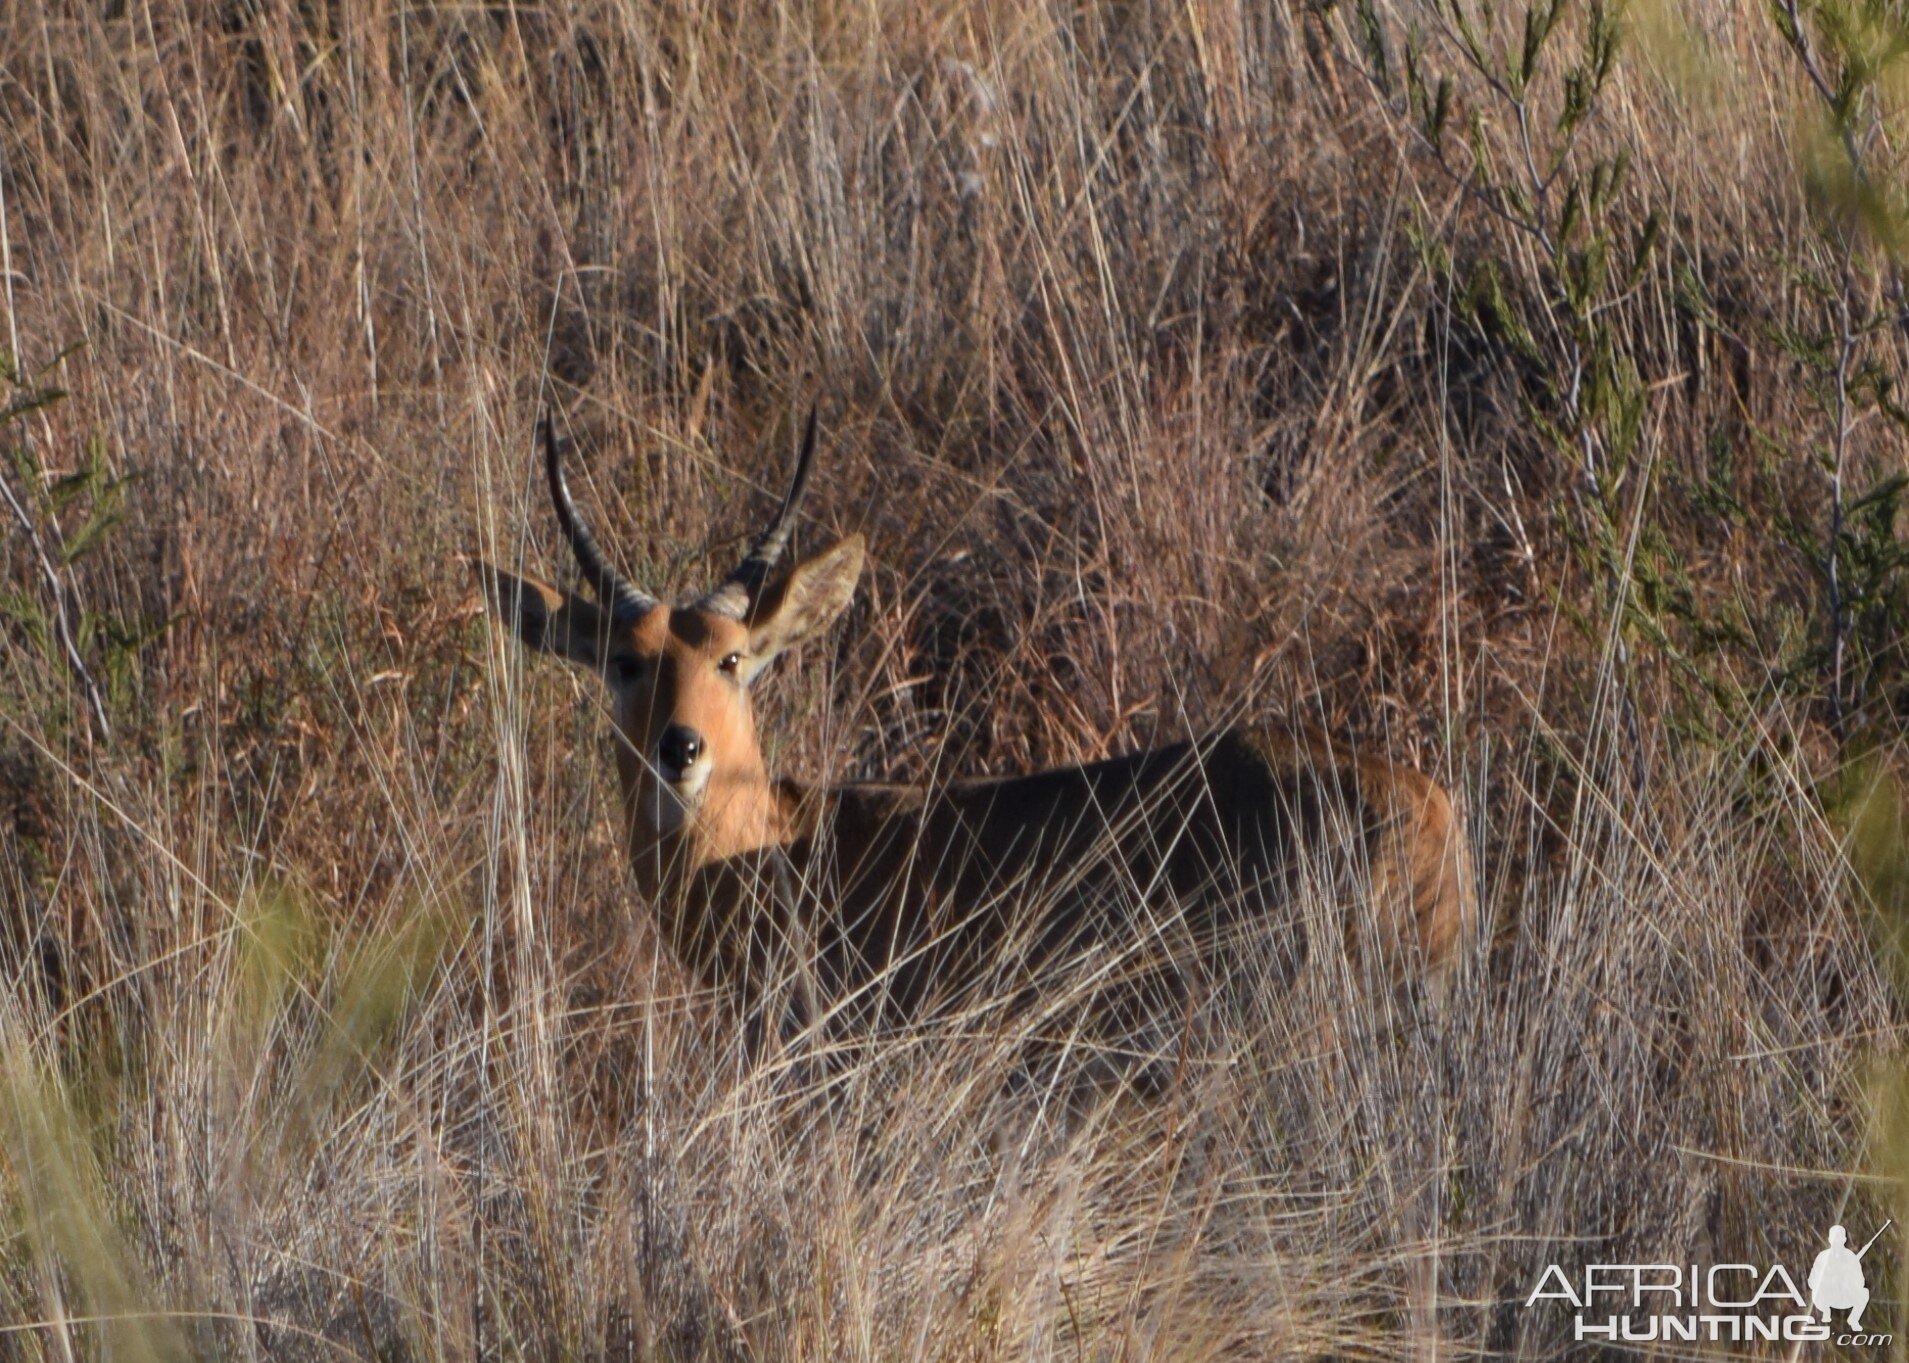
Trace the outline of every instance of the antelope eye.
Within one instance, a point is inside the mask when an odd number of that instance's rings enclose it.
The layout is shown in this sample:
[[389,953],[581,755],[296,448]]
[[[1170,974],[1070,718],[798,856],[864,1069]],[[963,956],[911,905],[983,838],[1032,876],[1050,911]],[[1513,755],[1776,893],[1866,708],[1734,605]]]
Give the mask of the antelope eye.
[[628,655],[621,655],[611,659],[609,666],[610,679],[613,684],[624,685],[633,684],[640,677],[642,670],[641,659]]
[[742,655],[738,652],[732,652],[721,659],[718,665],[721,671],[730,674],[734,674],[739,670],[742,659]]

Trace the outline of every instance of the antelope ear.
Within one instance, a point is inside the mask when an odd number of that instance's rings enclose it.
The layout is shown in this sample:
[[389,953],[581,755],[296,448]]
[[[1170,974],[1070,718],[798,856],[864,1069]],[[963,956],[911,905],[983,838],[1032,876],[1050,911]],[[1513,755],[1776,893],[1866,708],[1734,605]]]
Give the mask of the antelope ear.
[[511,627],[526,647],[553,654],[600,672],[607,650],[609,617],[596,603],[568,594],[535,578],[520,577],[478,560],[476,566],[494,615]]
[[760,593],[747,618],[750,641],[745,680],[751,678],[781,652],[826,629],[849,605],[866,556],[863,537],[858,534],[847,537],[828,549],[800,563]]

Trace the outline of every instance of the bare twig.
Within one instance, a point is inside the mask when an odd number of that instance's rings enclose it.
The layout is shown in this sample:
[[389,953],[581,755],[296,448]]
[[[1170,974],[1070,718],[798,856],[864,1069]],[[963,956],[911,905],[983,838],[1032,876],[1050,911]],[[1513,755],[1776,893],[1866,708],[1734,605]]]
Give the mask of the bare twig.
[[[1796,0],[1779,0],[1780,8],[1787,25],[1783,27],[1782,36],[1798,57],[1806,73],[1825,104],[1834,112],[1839,112],[1837,94],[1818,61],[1808,37],[1808,31]],[[1839,135],[1849,162],[1859,182],[1866,187],[1868,183],[1861,152],[1847,119],[1839,117],[1837,121]]]
[[1830,622],[1830,698],[1832,726],[1839,742],[1845,738],[1844,671],[1846,644],[1846,613],[1840,574],[1840,548],[1844,531],[1845,509],[1845,476],[1851,421],[1849,375],[1857,342],[1850,303],[1850,240],[1845,236],[1841,292],[1838,299],[1837,317],[1839,325],[1835,386],[1835,426],[1832,458],[1829,539],[1827,550],[1827,585]]

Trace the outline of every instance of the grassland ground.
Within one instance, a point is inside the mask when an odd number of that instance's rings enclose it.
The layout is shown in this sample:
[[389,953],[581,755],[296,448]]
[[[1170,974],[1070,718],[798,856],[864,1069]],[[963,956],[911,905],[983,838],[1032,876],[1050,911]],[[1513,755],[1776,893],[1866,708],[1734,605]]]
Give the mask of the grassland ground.
[[[0,344],[11,357],[0,536],[0,1358],[1135,1358],[1557,1356],[1578,1352],[1567,1314],[1524,1303],[1546,1263],[1810,1263],[1829,1224],[1906,1219],[1900,934],[1905,918],[1902,308],[1902,16],[1878,0],[1801,5],[1360,3],[492,5],[156,1],[0,7]],[[658,948],[617,848],[607,720],[586,684],[493,638],[469,559],[568,572],[532,461],[537,413],[560,406],[578,435],[572,483],[625,572],[664,593],[708,585],[767,506],[811,401],[826,433],[803,540],[862,530],[873,563],[848,622],[761,688],[772,761],[802,775],[937,779],[1086,760],[1234,722],[1300,717],[1417,763],[1461,796],[1487,914],[1442,1005],[1363,977],[1337,942],[1358,894],[1328,874],[1294,908],[1309,949],[1242,957],[1236,987],[1202,1005],[1199,1049],[1147,1103],[1080,1096],[1064,1059],[1026,1066],[1026,1033],[1067,1036],[1079,979],[1056,981],[1049,1015],[969,1014],[845,1057],[812,1083],[755,1054]],[[1871,1321],[1903,1339],[1902,1243],[1884,1237]]]

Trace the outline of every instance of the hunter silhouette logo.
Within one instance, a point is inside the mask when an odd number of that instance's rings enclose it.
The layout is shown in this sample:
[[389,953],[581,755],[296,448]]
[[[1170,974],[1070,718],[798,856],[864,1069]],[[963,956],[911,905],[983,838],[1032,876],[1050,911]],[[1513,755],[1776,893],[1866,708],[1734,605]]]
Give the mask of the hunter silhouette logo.
[[1886,1222],[1860,1250],[1852,1252],[1846,1246],[1847,1232],[1842,1225],[1834,1225],[1829,1232],[1829,1246],[1817,1256],[1807,1279],[1813,1309],[1820,1310],[1826,1325],[1835,1311],[1847,1311],[1849,1330],[1861,1332],[1861,1316],[1870,1299],[1861,1262],[1863,1256],[1893,1221]]
[[[1861,1319],[1872,1300],[1864,1268],[1865,1257],[1894,1222],[1888,1221],[1858,1249],[1851,1249],[1845,1227],[1833,1225],[1801,1286],[1784,1263],[1588,1263],[1574,1276],[1557,1263],[1544,1266],[1524,1304],[1528,1309],[1544,1302],[1557,1302],[1571,1310],[1574,1339],[1626,1344],[1656,1342],[1832,1342],[1839,1346],[1885,1347],[1892,1343],[1891,1334],[1865,1332]],[[1832,1321],[1840,1313],[1848,1323],[1839,1331]]]

